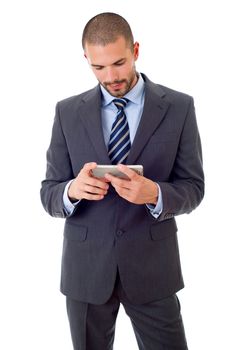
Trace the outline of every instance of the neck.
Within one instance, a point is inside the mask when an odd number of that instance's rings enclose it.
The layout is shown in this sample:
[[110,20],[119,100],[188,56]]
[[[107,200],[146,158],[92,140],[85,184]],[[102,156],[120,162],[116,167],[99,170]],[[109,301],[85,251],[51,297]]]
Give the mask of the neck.
[[131,86],[130,90],[137,84],[139,77],[139,73],[137,72],[135,72],[135,76]]

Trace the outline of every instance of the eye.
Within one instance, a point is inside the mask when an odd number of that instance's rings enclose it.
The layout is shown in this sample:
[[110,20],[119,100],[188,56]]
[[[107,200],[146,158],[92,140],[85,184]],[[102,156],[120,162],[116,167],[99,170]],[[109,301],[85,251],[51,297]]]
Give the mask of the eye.
[[121,62],[117,62],[116,61],[115,66],[120,66],[124,64],[126,62],[124,61],[119,61]]
[[95,70],[102,70],[104,68],[101,66],[97,66],[96,65]]

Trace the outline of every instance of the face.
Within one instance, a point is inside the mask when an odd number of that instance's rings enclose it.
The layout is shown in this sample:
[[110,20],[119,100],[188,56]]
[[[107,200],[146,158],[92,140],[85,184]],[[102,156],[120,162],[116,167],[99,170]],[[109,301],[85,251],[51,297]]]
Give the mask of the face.
[[116,41],[105,46],[90,44],[86,43],[85,48],[85,55],[92,70],[100,84],[114,97],[123,97],[127,92],[133,88],[137,81],[135,62],[137,60],[139,52],[139,44],[135,42],[133,51],[128,47],[124,38],[120,36]]

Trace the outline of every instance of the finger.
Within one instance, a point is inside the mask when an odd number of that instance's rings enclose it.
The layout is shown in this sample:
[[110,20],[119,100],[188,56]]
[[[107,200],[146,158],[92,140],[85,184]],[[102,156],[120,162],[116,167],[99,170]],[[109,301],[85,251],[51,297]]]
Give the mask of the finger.
[[134,180],[138,178],[139,176],[136,172],[125,165],[123,164],[118,164],[117,167],[119,171],[120,171],[126,175],[127,175],[130,180]]
[[126,179],[119,178],[110,174],[106,173],[108,174],[105,174],[105,178],[110,181],[113,187],[117,186],[123,188],[129,189],[130,187],[130,180]]
[[109,186],[107,182],[109,181],[105,180],[107,181],[103,181],[94,177],[86,177],[84,179],[83,178],[84,184],[99,188],[104,190],[108,190]]
[[84,192],[82,197],[83,199],[96,201],[104,199],[104,195],[100,195],[88,193]]
[[97,166],[97,163],[95,162],[91,162],[89,163],[85,163],[82,169],[86,174],[87,174]]
[[83,191],[86,193],[93,194],[106,195],[107,193],[107,189],[102,189],[98,187],[88,185],[84,185],[83,187]]
[[105,183],[110,181],[108,180],[104,177],[98,177],[92,176],[92,178],[94,178],[100,181]]
[[130,190],[126,188],[120,187],[116,185],[117,186],[114,186],[116,191],[122,198],[127,199],[130,193]]

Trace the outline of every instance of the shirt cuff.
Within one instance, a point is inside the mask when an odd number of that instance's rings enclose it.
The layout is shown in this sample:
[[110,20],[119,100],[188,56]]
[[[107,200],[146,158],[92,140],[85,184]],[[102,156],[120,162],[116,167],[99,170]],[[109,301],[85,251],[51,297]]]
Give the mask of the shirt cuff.
[[148,204],[146,204],[147,208],[149,209],[152,216],[157,219],[162,212],[163,208],[163,204],[162,193],[159,185],[157,184],[156,184],[158,187],[158,200],[156,205]]
[[81,201],[79,200],[76,202],[72,203],[69,198],[68,195],[68,189],[70,185],[73,180],[72,180],[68,182],[64,190],[63,195],[63,201],[64,209],[67,215],[70,216],[74,212],[76,205]]

